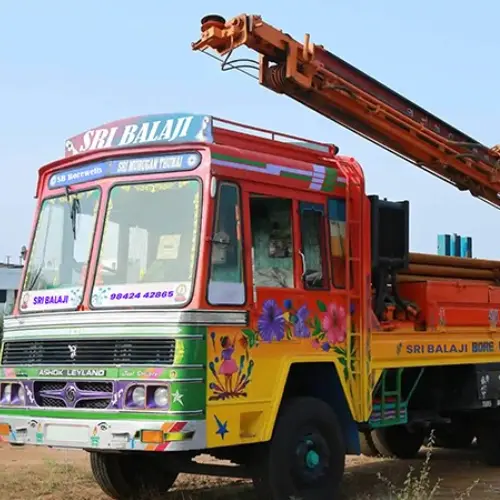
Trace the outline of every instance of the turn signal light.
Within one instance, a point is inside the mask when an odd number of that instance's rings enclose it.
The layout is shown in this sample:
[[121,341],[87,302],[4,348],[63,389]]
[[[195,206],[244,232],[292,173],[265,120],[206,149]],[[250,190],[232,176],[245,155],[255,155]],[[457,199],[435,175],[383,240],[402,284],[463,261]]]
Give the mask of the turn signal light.
[[164,442],[164,432],[161,430],[143,430],[141,433],[141,441],[144,443],[154,443],[159,444]]

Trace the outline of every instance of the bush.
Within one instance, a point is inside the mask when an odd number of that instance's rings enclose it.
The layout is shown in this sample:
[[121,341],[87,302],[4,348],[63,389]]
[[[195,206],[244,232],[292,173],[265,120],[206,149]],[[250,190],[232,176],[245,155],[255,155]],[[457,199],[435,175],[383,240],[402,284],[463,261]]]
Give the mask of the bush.
[[[434,442],[436,441],[432,432],[428,442],[425,459],[420,469],[419,474],[415,474],[415,468],[411,466],[401,487],[397,487],[388,479],[378,473],[378,477],[387,488],[387,493],[383,496],[377,498],[380,500],[431,500],[436,498],[440,489],[441,480],[438,478],[434,483],[431,479],[431,460]],[[472,491],[479,483],[479,479],[477,479],[465,490],[456,497],[456,500],[462,500],[469,497]]]

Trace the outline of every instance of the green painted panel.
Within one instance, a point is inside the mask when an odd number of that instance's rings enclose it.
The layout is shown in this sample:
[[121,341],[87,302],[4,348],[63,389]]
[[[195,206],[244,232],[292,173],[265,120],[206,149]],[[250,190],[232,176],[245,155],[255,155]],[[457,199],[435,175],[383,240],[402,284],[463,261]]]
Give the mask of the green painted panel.
[[213,152],[212,157],[212,158],[224,161],[249,165],[264,168],[266,168],[266,163],[247,159],[214,153]]
[[178,421],[181,420],[201,420],[205,419],[204,413],[196,414],[182,414],[182,415],[163,413],[149,412],[133,412],[129,411],[119,412],[112,412],[98,411],[94,412],[71,410],[14,409],[10,409],[2,408],[0,411],[0,422],[3,416],[14,416],[40,418],[52,418],[83,419],[109,421],[110,420],[142,420]]

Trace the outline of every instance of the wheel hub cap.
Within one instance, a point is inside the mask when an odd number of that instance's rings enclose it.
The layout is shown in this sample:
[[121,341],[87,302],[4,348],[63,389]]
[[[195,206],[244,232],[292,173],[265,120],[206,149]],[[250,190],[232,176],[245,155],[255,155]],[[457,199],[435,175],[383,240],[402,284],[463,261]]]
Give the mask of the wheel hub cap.
[[306,455],[306,464],[308,468],[312,469],[318,466],[320,462],[320,458],[319,454],[315,451],[313,450],[309,450]]
[[295,472],[298,481],[303,484],[312,485],[324,477],[328,467],[330,453],[327,445],[321,435],[307,435],[297,444],[296,451]]

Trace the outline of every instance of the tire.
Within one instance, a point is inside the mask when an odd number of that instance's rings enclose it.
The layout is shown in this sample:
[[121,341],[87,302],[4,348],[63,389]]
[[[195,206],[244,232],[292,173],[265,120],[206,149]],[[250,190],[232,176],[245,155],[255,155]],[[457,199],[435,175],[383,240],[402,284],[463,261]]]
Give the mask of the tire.
[[162,456],[137,452],[131,454],[90,452],[90,464],[94,478],[104,493],[116,500],[135,500],[156,498],[165,493],[171,488],[177,478],[178,472],[168,471],[162,462]]
[[322,401],[311,397],[297,397],[285,402],[278,416],[271,441],[263,447],[260,456],[256,458],[252,473],[254,485],[260,497],[267,500],[288,500],[293,497],[303,500],[335,500],[344,471],[345,463],[345,447],[340,427],[335,413],[329,405]]
[[500,423],[493,421],[486,421],[479,424],[477,432],[477,441],[484,461],[487,465],[494,466],[500,466],[500,437],[499,433],[500,427]]
[[424,442],[425,436],[425,432],[419,429],[411,432],[405,425],[397,425],[374,430],[371,434],[374,446],[381,456],[404,459],[411,459],[416,457]]
[[381,455],[376,448],[372,438],[371,431],[365,432],[359,432],[360,449],[360,453],[368,457],[377,457]]
[[466,449],[470,447],[475,437],[474,431],[464,426],[452,426],[448,427],[437,428],[434,432],[434,446],[442,448],[453,449]]

